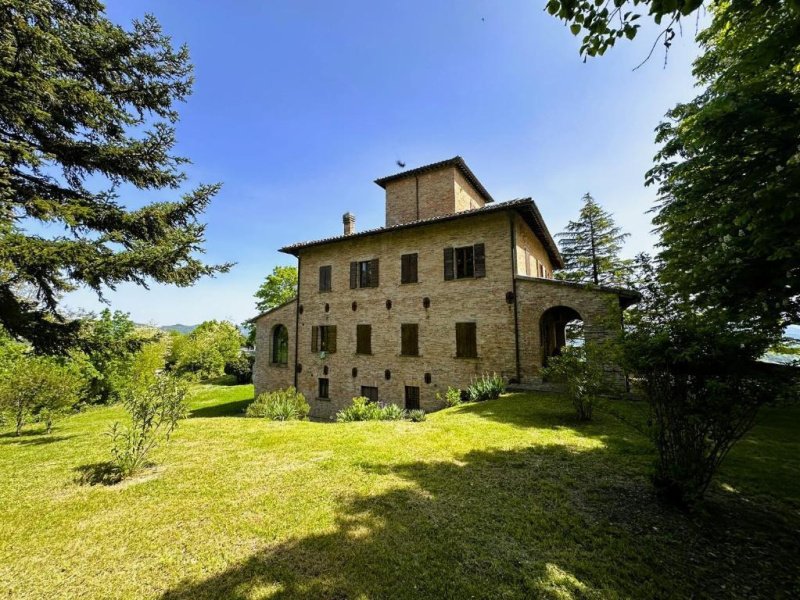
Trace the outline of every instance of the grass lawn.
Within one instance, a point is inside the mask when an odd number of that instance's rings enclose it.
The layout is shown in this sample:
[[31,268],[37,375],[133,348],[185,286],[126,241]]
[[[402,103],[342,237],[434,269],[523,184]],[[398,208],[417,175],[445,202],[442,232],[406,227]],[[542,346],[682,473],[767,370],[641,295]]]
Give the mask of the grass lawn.
[[[653,455],[642,435],[603,410],[590,425],[577,424],[566,401],[550,395],[512,394],[497,400],[440,411],[421,423],[271,423],[239,416],[252,394],[252,386],[198,386],[192,396],[192,416],[181,424],[170,443],[155,454],[159,467],[132,481],[112,486],[86,483],[95,465],[109,458],[108,426],[123,415],[121,408],[96,408],[57,423],[52,435],[0,433],[0,598],[156,598],[171,599],[226,598],[707,598],[800,597],[800,409],[765,410],[756,429],[734,450],[702,509],[688,515],[658,504],[646,479]],[[618,401],[613,409],[633,419],[640,407]]]

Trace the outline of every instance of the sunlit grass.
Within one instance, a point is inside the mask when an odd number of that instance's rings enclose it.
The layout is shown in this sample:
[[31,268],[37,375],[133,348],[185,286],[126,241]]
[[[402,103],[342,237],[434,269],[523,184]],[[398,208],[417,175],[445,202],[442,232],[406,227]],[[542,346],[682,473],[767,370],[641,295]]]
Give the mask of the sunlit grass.
[[[119,486],[80,484],[81,469],[109,460],[108,427],[125,416],[119,407],[95,408],[58,423],[52,435],[0,436],[0,598],[526,598],[739,596],[768,598],[797,584],[800,518],[798,410],[765,412],[760,426],[734,451],[704,509],[689,516],[660,505],[651,494],[647,476],[654,456],[644,435],[604,411],[590,424],[577,423],[566,400],[548,395],[511,395],[481,404],[469,404],[432,414],[426,422],[272,423],[241,416],[252,395],[252,386],[196,385],[189,417],[154,457],[159,467]],[[641,417],[642,405],[618,402],[613,409],[622,417]]]

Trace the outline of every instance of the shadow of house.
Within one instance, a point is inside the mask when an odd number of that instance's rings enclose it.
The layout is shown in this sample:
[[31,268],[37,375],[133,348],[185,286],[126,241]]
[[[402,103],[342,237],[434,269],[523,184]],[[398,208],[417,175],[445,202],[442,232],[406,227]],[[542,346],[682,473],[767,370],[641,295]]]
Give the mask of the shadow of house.
[[[398,485],[379,495],[352,495],[339,501],[335,529],[267,546],[235,565],[202,581],[186,581],[163,594],[163,600],[264,597],[302,599],[339,598],[507,598],[632,597],[747,596],[746,589],[771,597],[796,585],[796,566],[800,543],[782,521],[735,500],[716,505],[712,515],[687,515],[658,504],[640,470],[618,467],[618,456],[599,443],[595,448],[581,449],[560,445],[469,452],[456,462],[414,462],[396,465],[365,465],[361,467],[376,477],[391,477]],[[745,531],[740,524],[743,518],[754,527]],[[709,552],[717,553],[709,570]]]

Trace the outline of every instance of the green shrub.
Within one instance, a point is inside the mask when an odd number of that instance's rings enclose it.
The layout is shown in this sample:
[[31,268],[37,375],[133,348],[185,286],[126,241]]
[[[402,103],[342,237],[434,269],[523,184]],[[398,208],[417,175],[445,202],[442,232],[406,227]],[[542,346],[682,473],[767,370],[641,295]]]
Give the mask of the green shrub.
[[415,409],[407,411],[407,417],[409,421],[416,422],[421,422],[426,420],[426,414],[424,410],[420,409]]
[[56,417],[70,410],[79,400],[84,389],[84,383],[77,368],[68,361],[51,357],[27,355],[19,357],[0,374],[0,412],[8,412],[15,424],[16,434],[20,436],[23,425],[30,420],[44,422],[47,434],[51,432],[53,422]]
[[591,420],[596,399],[605,390],[606,386],[604,369],[592,347],[568,347],[563,347],[561,355],[549,358],[547,367],[542,370],[542,375],[549,380],[566,384],[568,394],[571,399],[579,420],[584,421]]
[[469,400],[475,402],[498,398],[505,389],[505,383],[502,377],[495,374],[490,375],[484,375],[475,381],[467,388],[467,392]]
[[462,392],[460,389],[449,387],[448,388],[443,398],[440,393],[436,392],[436,397],[437,401],[441,402],[443,401],[447,407],[451,407],[459,405],[462,403]]
[[237,384],[245,384],[252,383],[252,369],[254,361],[254,357],[241,352],[235,359],[230,360],[225,364],[224,371],[225,374],[234,376]]
[[380,410],[380,420],[389,421],[398,420],[402,420],[406,418],[407,414],[405,410],[395,404],[385,404]]
[[288,388],[260,394],[246,409],[246,417],[263,418],[274,421],[304,420],[310,412],[310,407],[303,394],[298,392],[292,385]]
[[381,416],[382,410],[378,404],[370,401],[364,397],[354,397],[351,405],[343,409],[336,414],[336,422],[366,421],[373,420],[380,420]]
[[157,376],[152,383],[138,387],[132,387],[127,390],[123,403],[130,416],[131,424],[127,427],[115,422],[109,434],[112,439],[112,462],[121,477],[127,477],[147,466],[149,453],[160,443],[168,440],[179,419],[185,417],[187,410],[184,400],[188,392],[188,387],[186,383],[174,377],[162,374]]

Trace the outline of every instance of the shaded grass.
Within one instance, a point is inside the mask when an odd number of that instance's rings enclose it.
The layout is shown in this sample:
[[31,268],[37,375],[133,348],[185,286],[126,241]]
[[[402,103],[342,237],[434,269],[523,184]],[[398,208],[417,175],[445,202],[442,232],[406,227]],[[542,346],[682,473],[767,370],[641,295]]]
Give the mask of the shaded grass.
[[[516,394],[480,404],[465,405],[433,414],[423,423],[394,422],[327,424],[304,422],[274,423],[237,417],[252,394],[252,386],[196,386],[191,400],[192,418],[182,422],[171,443],[157,451],[158,471],[128,486],[89,486],[76,483],[77,471],[108,459],[108,441],[102,434],[121,413],[118,407],[95,409],[60,422],[54,435],[68,438],[56,443],[27,447],[10,438],[0,438],[0,597],[205,598],[439,598],[792,597],[798,593],[800,508],[799,410],[765,411],[757,428],[732,454],[702,510],[688,516],[657,503],[646,478],[654,456],[644,436],[604,411],[587,424],[575,422],[568,401],[551,395]],[[641,405],[621,403],[614,407],[631,418],[641,414]]]

